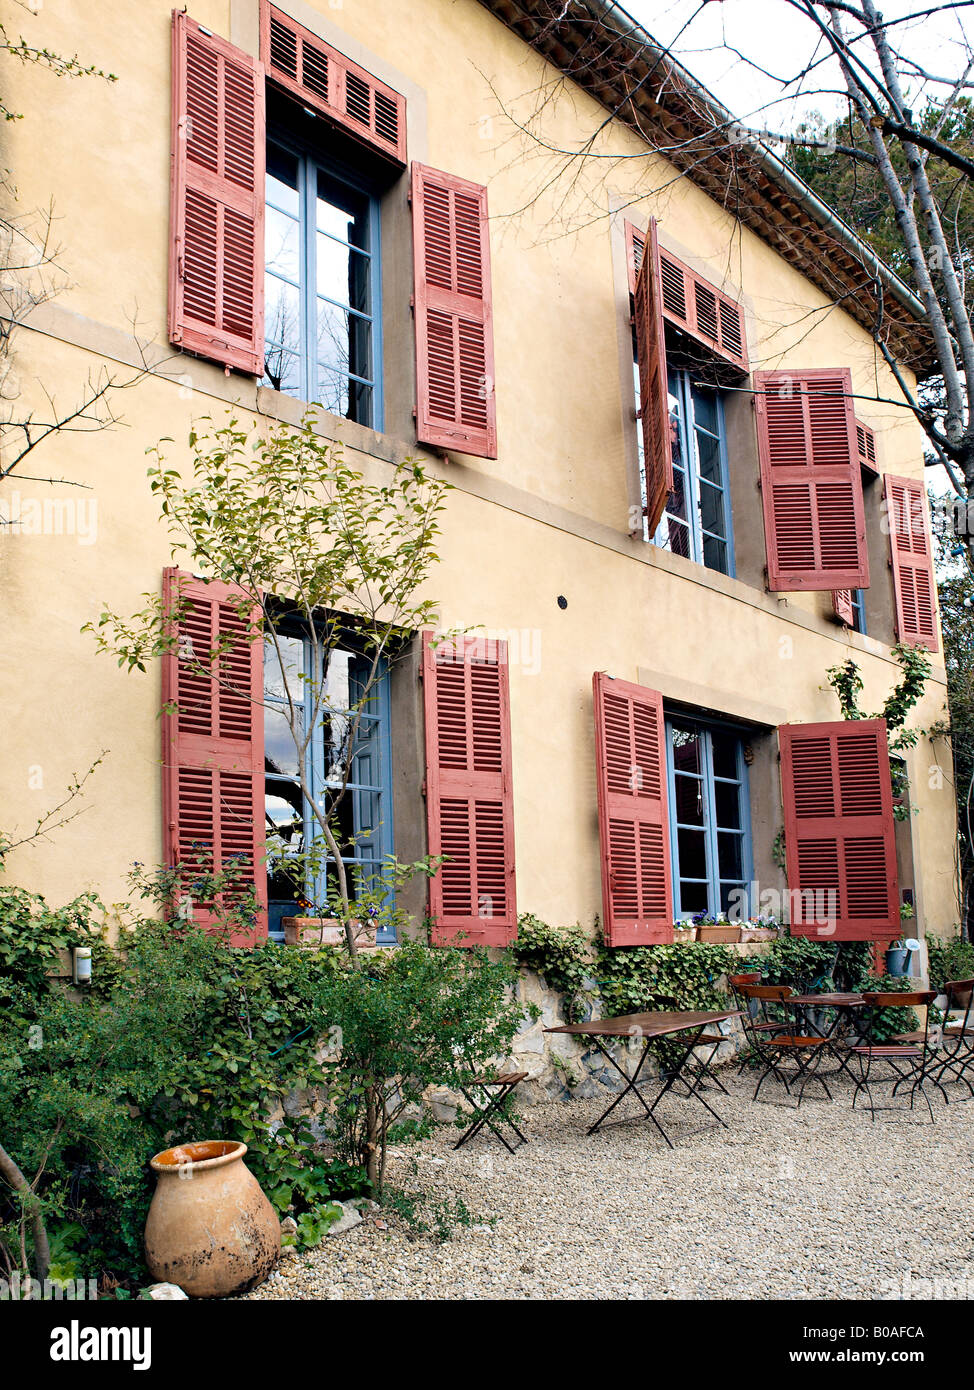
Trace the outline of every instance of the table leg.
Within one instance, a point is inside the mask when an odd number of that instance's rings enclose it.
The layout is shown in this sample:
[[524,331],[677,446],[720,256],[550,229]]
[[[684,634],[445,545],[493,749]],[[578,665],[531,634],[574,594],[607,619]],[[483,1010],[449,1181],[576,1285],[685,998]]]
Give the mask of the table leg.
[[588,1134],[595,1133],[621,1101],[631,1092],[635,1094],[646,1112],[669,1146],[673,1146],[666,1133],[639,1091],[637,1085],[640,1074],[649,1052],[648,1041],[643,1039],[643,1050],[631,1079],[597,1036],[592,1039],[601,1053],[619,1073],[626,1083],[624,1088],[603,1113],[588,1130]]
[[[694,1031],[689,1041],[685,1046],[683,1054],[649,1109],[650,1116],[655,1120],[653,1112],[658,1104],[673,1086],[689,1057],[698,1043],[699,1036],[705,1031],[706,1024]],[[688,1093],[686,1098],[695,1097],[723,1127],[727,1127],[726,1123],[722,1118],[709,1104],[699,1092],[698,1087],[688,1085]]]

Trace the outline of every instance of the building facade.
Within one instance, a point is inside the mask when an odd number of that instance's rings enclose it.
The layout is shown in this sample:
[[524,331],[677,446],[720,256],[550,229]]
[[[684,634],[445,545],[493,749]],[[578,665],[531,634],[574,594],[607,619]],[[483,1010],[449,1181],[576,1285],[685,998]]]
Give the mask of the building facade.
[[[898,934],[901,904],[914,903],[919,931],[946,931],[957,918],[954,815],[947,750],[923,736],[907,754],[910,816],[896,819],[882,723],[843,724],[825,672],[851,656],[862,668],[864,710],[878,710],[897,679],[896,640],[927,644],[934,670],[912,720],[924,729],[944,716],[945,689],[923,482],[923,440],[873,335],[883,294],[883,338],[908,383],[925,368],[923,312],[910,293],[773,157],[734,140],[681,71],[653,84],[639,76],[652,53],[612,7],[467,0],[195,0],[191,16],[150,0],[105,9],[66,3],[33,16],[32,43],[98,63],[116,82],[17,71],[10,101],[26,117],[4,130],[20,210],[54,205],[64,285],[17,330],[15,370],[21,398],[43,418],[45,392],[65,403],[90,380],[138,375],[143,351],[154,369],[118,397],[113,428],[59,432],[0,485],[7,523],[0,548],[6,634],[2,675],[4,826],[23,832],[104,749],[77,819],[9,857],[7,876],[58,903],[88,888],[119,900],[130,863],[174,860],[190,836],[253,853],[272,936],[291,907],[262,862],[263,827],[303,808],[279,741],[272,683],[262,709],[228,734],[217,709],[198,743],[159,709],[179,666],[129,675],[100,657],[82,625],[160,591],[173,557],[145,478],[145,452],[166,438],[172,463],[201,416],[296,422],[316,402],[316,430],[371,480],[412,456],[452,483],[433,587],[443,631],[470,629],[445,662],[420,633],[383,683],[354,785],[354,816],[374,833],[356,854],[378,872],[386,855],[450,854],[430,896],[439,938],[503,944],[525,910],[553,923],[600,921],[611,945],[670,941],[675,919],[790,909],[795,928],[830,939],[884,940]],[[335,678],[348,700],[357,678],[352,652]],[[404,900],[418,922],[427,907],[415,886]],[[201,612],[219,609],[216,590],[199,589]],[[824,892],[832,906],[821,922],[808,904]],[[221,737],[235,739],[233,761],[220,769]],[[524,133],[542,109],[543,143]],[[598,130],[589,159],[570,157]]]

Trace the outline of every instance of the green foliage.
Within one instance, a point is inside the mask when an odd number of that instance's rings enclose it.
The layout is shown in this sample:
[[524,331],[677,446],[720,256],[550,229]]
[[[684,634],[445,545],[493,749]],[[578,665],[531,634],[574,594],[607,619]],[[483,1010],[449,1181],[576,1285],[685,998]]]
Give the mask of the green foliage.
[[552,927],[531,914],[522,914],[518,920],[518,935],[511,948],[514,958],[522,965],[545,977],[550,987],[564,995],[568,1019],[573,1021],[583,1017],[586,1003],[592,994],[594,962],[591,940],[579,923],[562,929]]
[[926,941],[929,958],[929,971],[930,987],[938,992],[942,993],[948,980],[968,979],[974,977],[974,942],[962,939],[958,936],[950,939],[943,939],[927,936]]

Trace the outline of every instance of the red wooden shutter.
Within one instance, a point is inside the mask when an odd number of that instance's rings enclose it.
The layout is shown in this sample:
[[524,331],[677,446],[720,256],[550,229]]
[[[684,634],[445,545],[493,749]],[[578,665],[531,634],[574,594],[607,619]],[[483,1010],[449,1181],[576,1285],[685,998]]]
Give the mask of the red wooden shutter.
[[169,290],[169,335],[171,343],[228,367],[259,375],[263,370],[264,247],[263,242],[265,162],[264,81],[262,65],[177,10],[173,14],[171,198],[171,236]]
[[310,107],[370,146],[402,164],[406,162],[406,99],[278,9],[262,0],[261,9],[261,58],[271,79]]
[[900,928],[892,794],[885,719],[783,725],[778,727],[791,929],[793,934],[827,940],[874,940],[898,936]]
[[416,163],[412,167],[412,195],[415,294],[414,301],[417,363],[417,437],[420,442],[487,458],[497,458],[489,236],[486,188]]
[[627,220],[624,225],[625,230],[628,276],[630,294],[635,295],[637,276],[642,263],[645,247],[645,234]]
[[426,743],[426,793],[429,854],[450,856],[430,881],[430,914],[434,921],[433,944],[504,946],[515,938],[517,929],[508,663],[507,642],[473,638],[434,643],[433,633],[423,633],[423,664]]
[[852,627],[854,623],[853,593],[850,589],[832,590],[832,604],[834,615],[848,627]]
[[666,777],[665,732],[661,693],[597,673],[593,677],[598,808],[602,872],[604,938],[608,946],[624,946],[673,941],[673,922]]
[[900,641],[925,646],[935,652],[939,646],[936,612],[936,584],[933,566],[932,543],[926,509],[923,484],[919,481],[886,474],[884,484],[894,585],[897,635]]
[[856,418],[855,425],[858,457],[861,468],[873,476],[877,476],[875,434],[873,430]]
[[869,587],[869,576],[862,489],[851,395],[851,374],[848,368],[755,373],[755,401],[768,565],[768,586],[771,591],[824,590]]
[[216,907],[232,912],[232,893],[224,893],[222,902],[195,901],[191,871],[221,870],[234,855],[247,857],[239,877],[241,888],[255,883],[259,905],[256,930],[241,929],[232,934],[232,945],[250,945],[267,935],[267,918],[264,821],[263,643],[246,637],[249,618],[238,609],[240,590],[214,580],[209,583],[171,567],[164,571],[164,604],[177,626],[177,648],[163,657],[163,815],[165,864],[185,866],[181,890],[194,899],[194,918],[202,927],[213,927]]
[[714,353],[747,371],[748,359],[743,307],[692,270],[670,252],[660,248],[659,253],[662,308],[664,317],[705,345]]
[[640,414],[643,443],[643,463],[646,491],[646,516],[649,534],[654,532],[663,513],[668,495],[673,489],[673,474],[669,416],[666,353],[661,305],[659,271],[659,253],[655,220],[651,219],[636,280],[634,309],[640,392]]

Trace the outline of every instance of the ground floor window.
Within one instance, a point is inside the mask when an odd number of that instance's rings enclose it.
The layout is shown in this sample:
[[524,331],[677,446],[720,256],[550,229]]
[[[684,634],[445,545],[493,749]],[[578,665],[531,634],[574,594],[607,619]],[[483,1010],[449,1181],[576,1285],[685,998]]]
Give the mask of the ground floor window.
[[291,862],[322,839],[311,805],[302,792],[297,751],[289,725],[287,691],[299,707],[303,729],[313,724],[304,762],[305,781],[316,803],[332,815],[353,895],[379,887],[388,895],[387,864],[393,850],[389,673],[384,662],[365,700],[371,658],[348,648],[324,651],[326,696],[315,719],[312,676],[316,650],[320,660],[323,649],[296,628],[277,633],[280,655],[271,637],[265,638],[264,687],[265,713],[265,811],[267,850],[269,935],[283,940],[282,918],[303,913],[295,893],[323,911],[336,877],[335,864],[323,852],[306,875]]
[[736,730],[705,721],[673,716],[666,721],[674,910],[677,920],[700,914],[715,915],[733,910],[747,916],[746,895],[751,876],[750,812],[743,738]]

